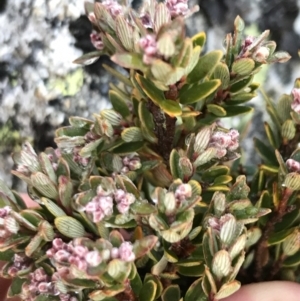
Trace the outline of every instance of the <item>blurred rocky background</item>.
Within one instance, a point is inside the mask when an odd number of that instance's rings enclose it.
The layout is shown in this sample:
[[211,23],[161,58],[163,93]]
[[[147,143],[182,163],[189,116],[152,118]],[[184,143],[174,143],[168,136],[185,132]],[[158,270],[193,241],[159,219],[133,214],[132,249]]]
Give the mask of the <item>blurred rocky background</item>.
[[[10,170],[14,166],[9,154],[19,147],[24,140],[30,140],[38,152],[49,146],[53,146],[54,130],[60,126],[68,124],[68,116],[75,115],[86,117],[92,117],[93,112],[97,112],[107,105],[107,93],[112,80],[102,67],[103,62],[109,63],[108,58],[102,58],[92,65],[83,67],[75,65],[71,62],[84,53],[92,51],[93,47],[88,38],[92,28],[84,14],[84,0],[0,0],[0,167],[0,178],[15,188],[24,189],[17,180],[10,175]],[[188,22],[188,30],[190,35],[203,30],[207,33],[207,50],[221,48],[225,34],[232,31],[234,18],[239,15],[246,21],[248,35],[256,35],[266,29],[271,29],[272,39],[276,41],[279,49],[288,51],[294,57],[289,63],[270,67],[261,77],[268,94],[276,99],[280,93],[290,93],[295,78],[300,76],[298,53],[300,46],[300,0],[199,0],[200,12],[194,15]],[[253,122],[246,145],[251,146],[251,135],[263,135],[257,131],[257,124],[263,119],[264,104],[260,97],[253,103],[260,109],[253,118]],[[138,8],[139,0],[131,4]],[[250,151],[248,157],[253,156]]]

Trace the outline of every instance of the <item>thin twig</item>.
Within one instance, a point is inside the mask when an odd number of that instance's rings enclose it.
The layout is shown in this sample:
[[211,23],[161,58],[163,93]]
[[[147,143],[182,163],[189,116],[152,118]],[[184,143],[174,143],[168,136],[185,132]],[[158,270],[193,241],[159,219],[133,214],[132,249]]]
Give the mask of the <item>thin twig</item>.
[[288,188],[285,188],[283,192],[282,199],[279,203],[279,205],[277,209],[274,213],[274,214],[268,222],[263,230],[262,236],[258,242],[255,253],[255,270],[254,277],[256,281],[260,281],[262,278],[263,264],[262,259],[263,261],[264,255],[263,257],[264,252],[268,246],[268,240],[270,236],[270,235],[273,231],[276,224],[281,221],[282,217],[285,215],[287,208],[288,201],[293,192],[294,191]]

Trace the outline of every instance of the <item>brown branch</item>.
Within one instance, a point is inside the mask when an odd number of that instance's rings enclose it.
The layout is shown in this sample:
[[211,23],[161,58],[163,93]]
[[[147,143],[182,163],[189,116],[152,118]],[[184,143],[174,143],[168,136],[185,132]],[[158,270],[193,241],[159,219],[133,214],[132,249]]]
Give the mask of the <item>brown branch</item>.
[[255,253],[255,268],[254,277],[256,281],[258,281],[262,280],[262,274],[264,263],[263,265],[263,260],[264,256],[263,255],[268,247],[268,240],[270,236],[270,235],[273,231],[276,224],[281,221],[282,217],[286,214],[288,201],[293,192],[290,188],[285,188],[283,192],[282,199],[280,202],[278,207],[271,218],[267,223],[263,230],[262,236],[258,242]]
[[[165,161],[168,166],[169,163],[169,157],[173,147],[174,138],[175,134],[175,128],[176,118],[172,117],[166,114],[155,104],[149,99],[147,105],[147,106],[153,117],[154,123],[154,132],[158,140],[158,151]],[[165,92],[166,99],[170,99],[175,101],[178,95],[177,87],[170,87],[170,90]]]
[[280,270],[284,260],[286,259],[285,255],[281,255],[277,261],[275,263],[268,276],[268,280],[272,281],[277,274]]

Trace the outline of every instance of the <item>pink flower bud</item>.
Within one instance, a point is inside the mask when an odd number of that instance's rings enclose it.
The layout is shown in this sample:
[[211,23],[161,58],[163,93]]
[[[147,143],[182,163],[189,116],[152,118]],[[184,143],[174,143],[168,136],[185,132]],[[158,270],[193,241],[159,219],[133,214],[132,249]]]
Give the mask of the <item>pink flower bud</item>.
[[192,189],[191,185],[187,184],[180,184],[177,188],[175,192],[175,197],[181,200],[183,200],[192,196]]
[[119,213],[124,214],[126,214],[129,210],[130,206],[121,202],[122,203],[117,204],[117,208],[119,212]]
[[52,243],[52,245],[55,250],[59,250],[62,249],[65,244],[62,240],[63,239],[57,238],[55,238]]
[[111,258],[114,259],[118,258],[119,256],[119,249],[115,247],[111,249],[110,254]]
[[133,161],[132,159],[128,165],[129,169],[132,171],[140,169],[142,165],[139,159],[134,159]]
[[260,63],[266,63],[266,60],[269,56],[270,52],[268,48],[263,46],[261,47],[260,47],[253,53],[252,58],[256,61]]
[[292,159],[288,159],[286,162],[287,168],[288,166],[289,171],[296,172],[300,172],[300,163],[297,161]]
[[38,291],[41,293],[47,293],[49,291],[49,287],[47,282],[42,282],[38,284]]
[[88,252],[85,258],[88,265],[94,267],[98,266],[102,261],[102,259],[99,252],[95,250],[96,251],[92,251]]
[[129,172],[129,168],[126,166],[125,166],[121,169],[121,173],[124,174],[128,173]]
[[112,215],[113,211],[113,198],[111,196],[108,196],[104,197],[100,197],[99,200],[99,206],[100,208],[106,216]]
[[220,231],[220,226],[219,219],[215,217],[211,217],[213,218],[209,218],[208,221],[208,226],[217,231]]
[[117,190],[114,195],[115,200],[116,202],[120,202],[126,195],[126,192],[125,191],[121,189],[117,189]]
[[105,218],[105,214],[101,211],[96,211],[98,212],[94,212],[93,215],[93,222],[97,223],[104,219]]
[[227,150],[225,149],[217,149],[216,158],[220,159],[224,157],[227,153]]
[[4,218],[9,215],[10,211],[11,213],[11,208],[8,206],[4,206],[6,207],[0,208],[0,218]]
[[46,281],[48,276],[47,275],[44,270],[43,268],[38,268],[38,269],[34,271],[33,276],[34,280],[38,281],[39,282]]
[[84,258],[88,252],[88,249],[86,247],[79,245],[77,246],[75,246],[74,249],[73,253],[77,255],[80,258]]
[[216,132],[212,135],[211,139],[211,143],[212,143],[218,147],[222,148],[226,148],[230,145],[231,141],[231,136],[226,133],[220,132]]
[[90,38],[93,45],[96,49],[101,50],[104,48],[104,45],[100,35],[98,32],[94,32],[90,34]]
[[9,267],[9,268],[7,272],[11,277],[15,277],[16,275],[19,271],[19,269],[17,267],[13,266]]
[[127,166],[129,164],[130,160],[131,159],[127,156],[125,156],[122,161],[125,166]]
[[291,105],[292,111],[293,109],[296,113],[300,114],[300,89],[296,88],[295,87],[292,91],[293,99],[293,101]]
[[94,199],[85,206],[85,211],[88,213],[92,213],[99,209],[99,206],[97,200],[96,202],[97,197],[94,198],[96,199]]
[[70,253],[65,250],[60,250],[56,252],[53,257],[55,261],[62,262],[64,262],[68,261],[70,254]]
[[239,138],[239,132],[238,131],[234,129],[230,129],[229,133],[228,133],[233,141],[234,140],[235,140]]
[[119,250],[119,256],[121,260],[128,262],[134,261],[135,259],[135,255],[132,250],[133,248],[132,244],[129,242],[124,242],[120,245]]
[[78,269],[82,271],[86,271],[87,267],[87,262],[84,260],[80,260],[80,259],[76,261],[75,265]]

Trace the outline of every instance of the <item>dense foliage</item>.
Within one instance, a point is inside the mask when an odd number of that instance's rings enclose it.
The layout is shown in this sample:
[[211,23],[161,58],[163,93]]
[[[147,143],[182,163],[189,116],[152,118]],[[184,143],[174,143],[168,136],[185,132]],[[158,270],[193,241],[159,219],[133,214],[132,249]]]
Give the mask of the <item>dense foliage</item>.
[[2,277],[14,278],[8,296],[20,295],[23,300],[41,300],[168,301],[210,301],[225,298],[239,289],[241,284],[276,279],[285,279],[300,282],[300,196],[300,80],[296,80],[290,95],[285,94],[275,103],[265,96],[270,121],[264,123],[268,141],[253,140],[262,161],[261,166],[244,166],[240,164],[239,130],[224,128],[221,119],[249,113],[254,109],[244,104],[255,97],[260,84],[253,81],[254,75],[260,71],[263,64],[287,61],[291,57],[285,52],[275,52],[276,42],[268,40],[269,30],[256,37],[243,36],[244,22],[239,16],[234,20],[234,33],[225,36],[225,51],[217,50],[202,54],[206,38],[203,31],[190,38],[185,35],[185,18],[197,11],[197,7],[189,8],[185,0],[148,1],[137,12],[112,0],[106,0],[101,3],[86,3],[86,12],[95,29],[90,38],[97,51],[85,55],[74,62],[89,65],[102,55],[109,55],[112,61],[125,69],[123,73],[105,65],[106,70],[119,80],[118,85],[110,84],[109,99],[113,107],[94,114],[93,120],[76,117],[70,118],[70,126],[56,130],[56,149],[47,149],[38,156],[29,143],[25,143],[21,151],[12,155],[17,167],[12,173],[28,183],[28,194],[37,204],[37,208],[27,208],[19,194],[0,182],[0,259],[7,262],[1,270]]

